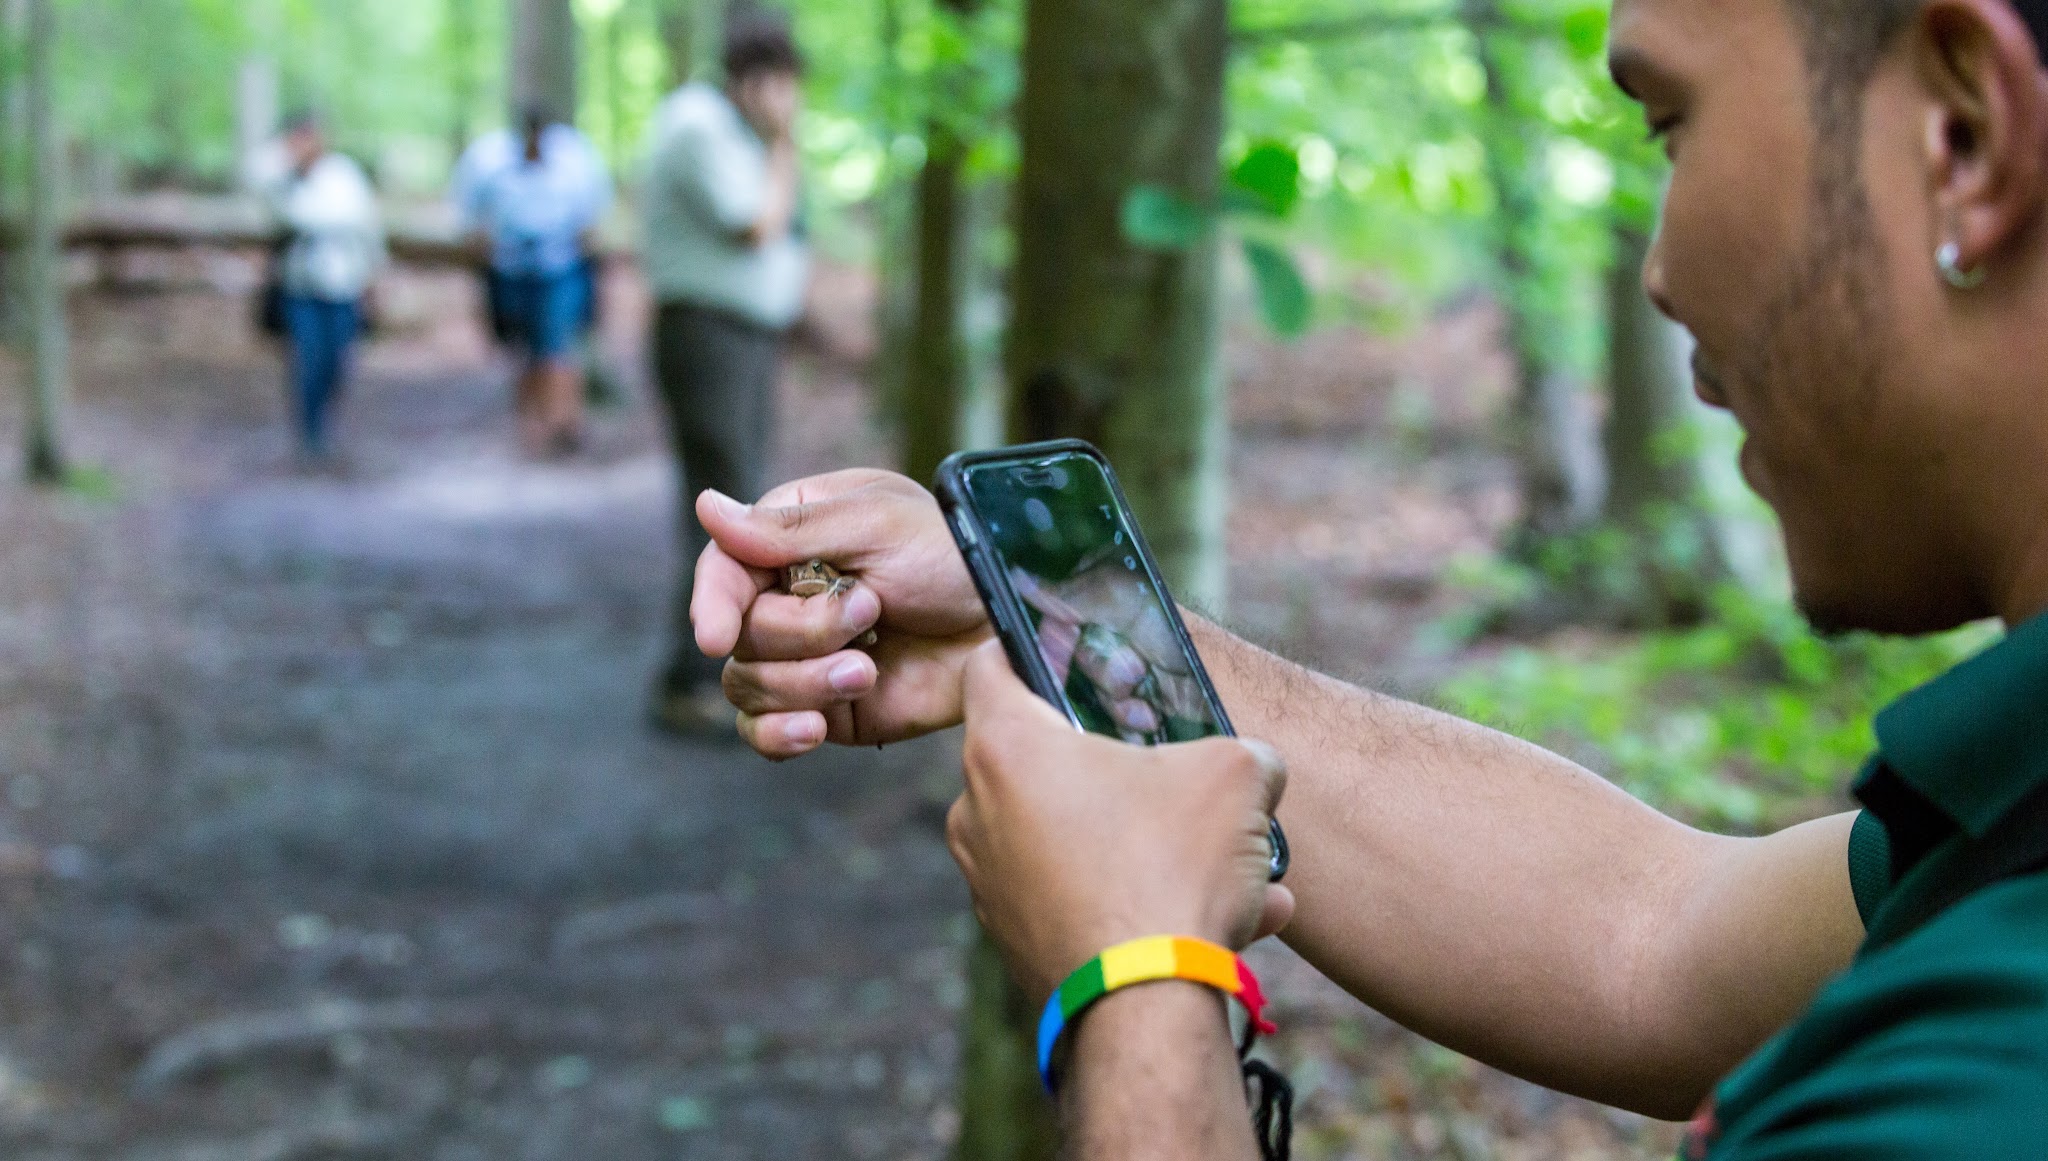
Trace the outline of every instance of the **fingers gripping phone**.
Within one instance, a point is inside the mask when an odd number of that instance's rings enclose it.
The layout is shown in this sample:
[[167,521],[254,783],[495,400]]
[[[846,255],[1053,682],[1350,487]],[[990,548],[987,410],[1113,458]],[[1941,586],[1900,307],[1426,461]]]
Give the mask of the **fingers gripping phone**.
[[[1236,735],[1105,455],[1082,441],[1062,441],[952,456],[941,466],[935,491],[1013,669],[1033,689],[1081,730],[1139,745],[1161,745]],[[1271,823],[1273,881],[1285,876],[1291,856],[1278,820]]]

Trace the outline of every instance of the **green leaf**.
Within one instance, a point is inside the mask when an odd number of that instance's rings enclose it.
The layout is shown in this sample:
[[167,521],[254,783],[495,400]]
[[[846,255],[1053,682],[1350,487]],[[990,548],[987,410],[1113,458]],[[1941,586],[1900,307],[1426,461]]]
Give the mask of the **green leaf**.
[[1270,329],[1284,337],[1298,337],[1307,330],[1313,314],[1313,303],[1310,290],[1298,266],[1290,254],[1278,246],[1254,239],[1244,241],[1245,254],[1251,269],[1262,315]]
[[1574,10],[1564,18],[1562,31],[1566,42],[1575,56],[1583,60],[1594,60],[1605,50],[1609,27],[1608,8],[1604,3]]
[[1166,251],[1179,251],[1189,249],[1201,241],[1214,225],[1216,213],[1170,190],[1144,184],[1131,190],[1124,202],[1121,219],[1124,235],[1131,242],[1143,248]]
[[1284,218],[1290,215],[1301,199],[1301,175],[1299,157],[1292,148],[1282,143],[1269,141],[1257,144],[1229,173],[1230,189],[1249,195],[1257,210],[1275,218]]

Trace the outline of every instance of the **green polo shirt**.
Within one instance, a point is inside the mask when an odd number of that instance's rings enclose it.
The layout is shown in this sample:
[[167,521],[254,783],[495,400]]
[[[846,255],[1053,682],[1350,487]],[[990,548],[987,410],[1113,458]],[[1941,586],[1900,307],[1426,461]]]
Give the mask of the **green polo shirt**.
[[1696,1128],[1687,1155],[1719,1161],[1932,1161],[2048,1161],[2048,636],[2048,634],[2048,615],[2013,631],[2001,644],[1895,704],[1877,719],[1880,749],[1855,787],[1866,812],[1855,828],[1849,861],[1869,936],[1852,967],[1823,991],[1807,1015],[1728,1078]]

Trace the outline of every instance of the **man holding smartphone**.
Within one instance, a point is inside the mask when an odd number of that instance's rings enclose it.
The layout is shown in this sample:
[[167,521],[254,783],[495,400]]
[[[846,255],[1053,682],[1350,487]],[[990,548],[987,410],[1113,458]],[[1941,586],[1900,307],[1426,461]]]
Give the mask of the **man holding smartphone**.
[[[1025,985],[1044,996],[1069,972],[1123,939],[1172,933],[1236,946],[1271,931],[1368,1004],[1442,1043],[1545,1085],[1669,1119],[1696,1116],[1687,1155],[1727,1161],[1839,1158],[2040,1158],[2048,1146],[2048,492],[2048,73],[2041,64],[2048,0],[1617,0],[1611,63],[1675,159],[1662,232],[1643,276],[1655,301],[1699,339],[1698,390],[1745,425],[1744,472],[1781,516],[1801,605],[1820,628],[1921,634],[1996,615],[2012,632],[1992,652],[1904,699],[1879,719],[1880,750],[1854,784],[1865,810],[1755,840],[1706,835],[1660,816],[1569,761],[1510,738],[1309,673],[1200,623],[1192,629],[1238,728],[1278,751],[1223,740],[1148,751],[1078,734],[1009,674],[933,499],[900,476],[854,472],[784,487],[751,508],[708,494],[697,509],[716,541],[700,562],[694,626],[706,653],[734,657],[724,676],[748,742],[769,757],[904,738],[967,721],[967,785],[949,834],[983,917]],[[1060,1094],[1076,1157],[1246,1159],[1256,1154],[1217,997],[1192,983],[1160,983],[1113,993],[1078,1020]],[[815,557],[860,578],[845,600],[805,603],[774,593],[773,569]],[[1296,864],[1285,889],[1265,883],[1263,823],[1283,792]],[[873,627],[882,635],[872,654],[844,648]]]

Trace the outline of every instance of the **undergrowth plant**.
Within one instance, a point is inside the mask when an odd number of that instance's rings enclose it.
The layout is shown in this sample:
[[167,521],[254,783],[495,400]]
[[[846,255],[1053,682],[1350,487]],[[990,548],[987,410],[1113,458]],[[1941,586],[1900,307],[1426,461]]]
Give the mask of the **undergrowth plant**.
[[1839,794],[1874,749],[1873,718],[1885,705],[1993,643],[1999,632],[1986,625],[1941,636],[1910,640],[1858,634],[1831,640],[1817,636],[1793,608],[1728,584],[1713,593],[1711,617],[1697,628],[1505,650],[1463,671],[1439,690],[1442,707],[1560,751],[1588,765],[1651,804],[1707,826],[1747,832],[1784,821],[1787,813]]

